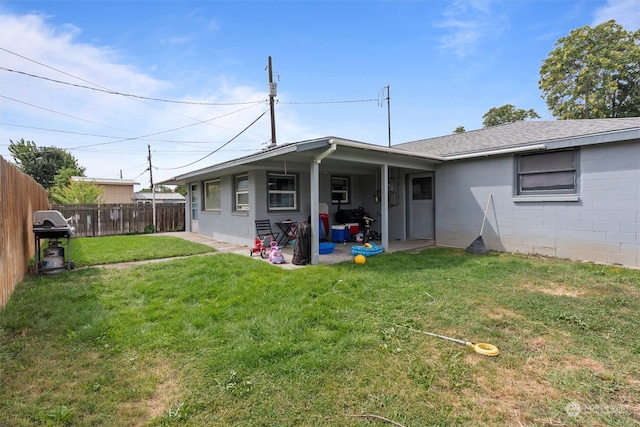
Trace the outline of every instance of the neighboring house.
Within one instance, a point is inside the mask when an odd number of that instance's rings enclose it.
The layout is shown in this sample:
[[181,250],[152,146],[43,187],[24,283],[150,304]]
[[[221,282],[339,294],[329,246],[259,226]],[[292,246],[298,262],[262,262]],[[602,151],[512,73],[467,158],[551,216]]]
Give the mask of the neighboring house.
[[72,177],[72,180],[77,181],[93,182],[104,190],[102,198],[102,203],[107,204],[128,204],[134,202],[134,186],[140,183],[131,180],[117,179],[90,178],[88,177]]
[[[381,233],[383,247],[393,240],[432,239],[438,245],[466,247],[479,235],[486,205],[492,195],[483,236],[486,247],[491,250],[525,253],[640,267],[640,118],[622,118],[562,121],[525,121],[386,147],[331,137],[270,147],[261,152],[181,175],[162,183],[184,185],[188,190],[186,208],[187,230],[240,244],[251,245],[255,234],[254,220],[270,219],[274,224],[285,219],[297,221],[318,217],[320,204],[327,204],[332,224],[337,210],[363,207],[375,220],[374,229]],[[318,263],[318,227],[312,227],[312,263]]]
[[171,192],[157,192],[154,197],[153,193],[149,192],[136,192],[133,197],[136,204],[151,204],[155,198],[156,203],[185,204],[185,197],[179,193]]

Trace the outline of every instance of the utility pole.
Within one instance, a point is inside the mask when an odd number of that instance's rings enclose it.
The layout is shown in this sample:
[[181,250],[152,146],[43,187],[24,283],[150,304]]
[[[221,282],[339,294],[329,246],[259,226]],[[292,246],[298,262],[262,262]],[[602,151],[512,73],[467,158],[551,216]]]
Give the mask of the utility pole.
[[390,115],[390,85],[386,85],[387,92],[387,96],[386,101],[387,99],[388,121],[388,146],[391,147],[391,134]]
[[273,82],[272,62],[272,58],[270,55],[268,58],[268,67],[269,89],[270,110],[271,120],[271,143],[270,147],[276,147],[276,137],[275,118],[274,99],[277,95],[277,83]]
[[154,234],[156,231],[156,212],[155,191],[152,173],[152,163],[151,156],[150,145],[148,145],[148,157],[150,177],[150,184],[152,195],[152,213],[153,219],[152,218],[153,229]]

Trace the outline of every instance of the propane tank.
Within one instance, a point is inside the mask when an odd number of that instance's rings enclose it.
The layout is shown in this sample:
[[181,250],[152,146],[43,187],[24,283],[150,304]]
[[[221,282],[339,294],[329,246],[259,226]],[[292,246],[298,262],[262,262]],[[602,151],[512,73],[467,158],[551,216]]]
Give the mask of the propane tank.
[[52,274],[61,272],[64,268],[64,248],[58,244],[58,240],[50,240],[48,246],[44,250],[44,257],[42,261],[42,273]]

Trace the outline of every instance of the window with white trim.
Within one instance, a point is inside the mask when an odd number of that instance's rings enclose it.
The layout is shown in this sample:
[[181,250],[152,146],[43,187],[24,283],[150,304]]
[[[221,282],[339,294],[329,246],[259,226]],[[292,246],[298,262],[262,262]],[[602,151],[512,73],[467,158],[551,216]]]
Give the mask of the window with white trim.
[[334,204],[349,204],[350,196],[349,192],[350,186],[349,177],[331,176],[331,202]]
[[191,184],[190,188],[191,210],[191,219],[193,220],[197,220],[198,218],[199,204],[199,192],[198,185],[196,184]]
[[221,192],[220,179],[216,179],[214,180],[205,182],[204,185],[205,207],[206,211],[221,211]]
[[234,209],[237,211],[249,211],[249,181],[248,174],[244,174],[242,175],[238,175],[234,177],[234,192],[235,196],[234,205]]
[[517,189],[517,195],[542,195],[565,194],[577,194],[578,190],[578,171],[577,167],[578,152],[576,148],[569,150],[565,150],[531,154],[523,154],[516,157]]
[[268,209],[281,211],[286,210],[297,210],[297,201],[298,197],[297,192],[297,174],[268,173],[268,186],[267,190],[268,198]]

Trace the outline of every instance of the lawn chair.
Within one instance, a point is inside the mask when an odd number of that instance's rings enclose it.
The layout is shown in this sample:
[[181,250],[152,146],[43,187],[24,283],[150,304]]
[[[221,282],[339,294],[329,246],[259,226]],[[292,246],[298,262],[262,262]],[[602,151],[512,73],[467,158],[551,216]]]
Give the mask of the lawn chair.
[[267,236],[271,236],[272,240],[278,242],[278,238],[281,234],[279,232],[275,232],[272,230],[270,220],[255,220],[256,230],[259,239],[262,240]]

